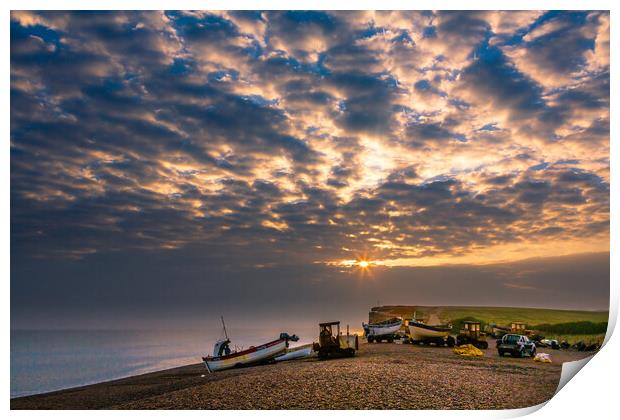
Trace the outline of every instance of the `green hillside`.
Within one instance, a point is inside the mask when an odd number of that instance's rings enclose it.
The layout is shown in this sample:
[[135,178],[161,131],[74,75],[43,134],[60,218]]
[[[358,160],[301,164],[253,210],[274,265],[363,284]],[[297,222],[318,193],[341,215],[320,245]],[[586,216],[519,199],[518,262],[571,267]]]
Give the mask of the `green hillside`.
[[608,321],[608,311],[586,311],[522,308],[496,307],[471,307],[441,306],[437,307],[396,305],[371,308],[379,312],[385,312],[410,318],[416,313],[417,318],[427,318],[431,316],[437,317],[443,324],[464,318],[474,318],[487,323],[494,323],[500,325],[508,325],[513,321],[523,321],[529,326],[540,324],[554,324],[587,321],[598,323]]

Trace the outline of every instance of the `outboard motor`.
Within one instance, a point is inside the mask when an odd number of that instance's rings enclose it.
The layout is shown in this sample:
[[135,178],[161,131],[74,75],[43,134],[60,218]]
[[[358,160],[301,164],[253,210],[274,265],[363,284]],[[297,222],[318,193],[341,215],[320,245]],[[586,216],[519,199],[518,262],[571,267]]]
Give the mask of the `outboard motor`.
[[280,335],[280,339],[284,339],[288,341],[293,341],[295,342],[299,340],[299,337],[293,334],[294,335],[290,335],[287,333],[281,333]]

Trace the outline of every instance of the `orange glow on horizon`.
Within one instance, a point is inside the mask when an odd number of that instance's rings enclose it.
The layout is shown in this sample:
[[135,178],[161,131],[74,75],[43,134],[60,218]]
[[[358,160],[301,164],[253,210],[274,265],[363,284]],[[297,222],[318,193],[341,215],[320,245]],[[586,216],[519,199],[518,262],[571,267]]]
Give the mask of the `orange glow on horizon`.
[[[338,260],[324,261],[325,264],[343,267],[358,267],[366,271],[371,267],[419,267],[457,265],[482,265],[514,262],[534,258],[546,258],[589,253],[609,252],[609,237],[605,234],[601,234],[580,242],[579,247],[575,247],[574,241],[569,239],[559,239],[542,242],[528,241],[495,245],[457,255],[451,255],[447,253],[440,253],[430,256],[418,256],[411,251],[411,255],[402,257],[370,260],[364,257],[353,260]],[[406,254],[407,249],[403,247],[402,252]]]

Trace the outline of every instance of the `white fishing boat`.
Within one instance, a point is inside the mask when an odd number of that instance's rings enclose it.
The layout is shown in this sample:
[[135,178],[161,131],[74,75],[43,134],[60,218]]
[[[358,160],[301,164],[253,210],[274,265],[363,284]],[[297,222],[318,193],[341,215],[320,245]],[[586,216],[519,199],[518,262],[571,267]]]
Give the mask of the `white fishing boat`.
[[294,335],[290,335],[286,333],[281,333],[279,338],[264,344],[257,346],[252,346],[245,350],[231,352],[230,347],[231,341],[227,334],[224,322],[222,317],[222,322],[224,329],[225,338],[217,341],[214,347],[214,355],[203,357],[202,359],[208,371],[211,372],[261,363],[274,360],[276,356],[285,353],[290,341],[297,341],[298,337]]
[[276,357],[275,360],[279,362],[291,360],[308,357],[313,354],[312,344],[307,345],[289,349],[286,353]]
[[448,337],[451,331],[452,327],[451,325],[428,325],[418,321],[411,320],[408,325],[410,334],[412,340],[417,341],[422,341],[431,338],[443,338]]
[[507,334],[511,332],[511,329],[508,327],[494,325],[492,326],[491,327],[491,335],[496,338],[500,338]]
[[402,325],[403,321],[401,318],[392,318],[392,319],[377,323],[362,323],[362,326],[367,337],[374,336],[379,336],[390,335],[398,332]]

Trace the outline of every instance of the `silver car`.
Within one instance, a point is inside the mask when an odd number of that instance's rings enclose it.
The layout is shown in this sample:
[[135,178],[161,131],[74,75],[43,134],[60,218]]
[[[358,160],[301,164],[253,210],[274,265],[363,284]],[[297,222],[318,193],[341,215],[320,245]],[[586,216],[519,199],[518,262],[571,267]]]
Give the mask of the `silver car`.
[[524,357],[528,356],[533,357],[536,353],[536,345],[526,336],[514,334],[507,334],[497,341],[497,349],[500,356],[503,356],[508,353],[514,357]]

